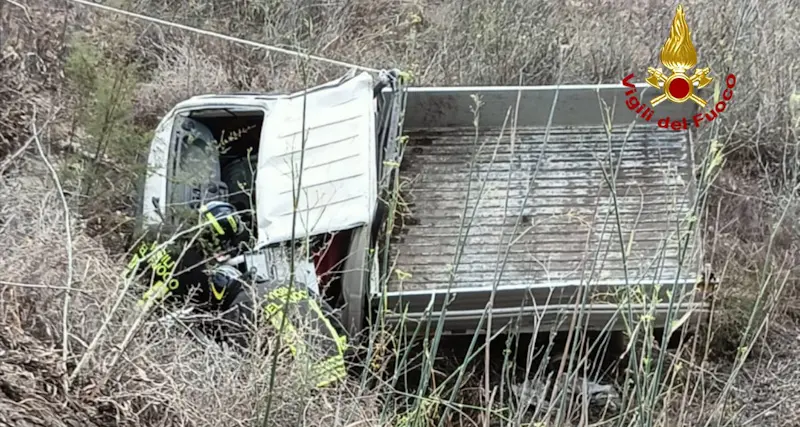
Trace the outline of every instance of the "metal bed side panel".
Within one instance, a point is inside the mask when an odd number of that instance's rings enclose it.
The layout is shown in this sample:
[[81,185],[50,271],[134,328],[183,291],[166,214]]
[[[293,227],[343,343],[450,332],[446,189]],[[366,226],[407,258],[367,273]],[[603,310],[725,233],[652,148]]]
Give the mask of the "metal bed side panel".
[[483,132],[477,139],[469,129],[410,133],[400,175],[407,181],[402,195],[405,212],[400,219],[402,226],[391,247],[395,268],[406,274],[391,274],[388,292],[407,295],[406,300],[421,298],[427,304],[428,295],[449,289],[482,291],[524,289],[539,303],[566,303],[579,285],[594,284],[600,293],[619,286],[665,284],[696,279],[696,246],[684,238],[694,207],[693,171],[687,134],[642,126],[606,132],[602,127],[566,127],[517,129],[514,141],[496,131]]

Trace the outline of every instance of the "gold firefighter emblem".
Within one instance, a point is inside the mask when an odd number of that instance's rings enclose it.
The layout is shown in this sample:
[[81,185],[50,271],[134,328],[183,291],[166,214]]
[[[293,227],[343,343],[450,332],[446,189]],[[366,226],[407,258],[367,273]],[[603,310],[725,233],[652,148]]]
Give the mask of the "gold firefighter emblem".
[[676,103],[682,103],[690,99],[702,107],[706,107],[706,101],[701,98],[694,93],[695,87],[702,88],[711,83],[713,79],[707,75],[711,68],[696,69],[691,78],[685,73],[697,65],[697,54],[691,39],[691,33],[687,24],[682,6],[679,5],[670,29],[670,35],[663,47],[660,55],[661,63],[673,73],[669,76],[665,75],[660,68],[656,69],[652,67],[648,67],[648,76],[645,81],[651,86],[663,90],[662,94],[654,98],[650,102],[653,107],[668,99]]

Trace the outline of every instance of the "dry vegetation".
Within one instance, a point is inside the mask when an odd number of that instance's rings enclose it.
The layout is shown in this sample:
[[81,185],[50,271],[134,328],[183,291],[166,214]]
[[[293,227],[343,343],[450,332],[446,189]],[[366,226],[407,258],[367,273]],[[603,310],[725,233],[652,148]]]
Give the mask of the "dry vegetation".
[[[210,92],[290,90],[340,75],[343,69],[109,14],[63,0],[0,0],[0,229],[7,245],[0,259],[0,425],[55,426],[401,425],[377,398],[390,392],[386,384],[368,389],[360,380],[322,393],[309,388],[282,357],[275,391],[266,396],[271,357],[238,357],[222,349],[200,345],[169,328],[152,326],[126,340],[134,321],[133,297],[124,297],[119,279],[124,238],[131,222],[131,196],[149,131],[172,104],[191,95]],[[667,358],[668,391],[648,422],[613,417],[603,425],[800,425],[797,397],[800,393],[798,268],[800,155],[800,95],[794,95],[800,68],[800,3],[784,0],[717,0],[709,2],[684,2],[701,64],[708,64],[715,75],[737,74],[736,96],[715,132],[697,135],[700,148],[715,138],[723,147],[726,163],[711,189],[706,221],[710,259],[720,280],[719,306],[709,334],[693,348]],[[413,71],[417,84],[494,84],[613,83],[631,71],[639,75],[655,64],[675,6],[672,2],[504,0],[493,2],[475,0],[227,1],[117,1],[112,5],[175,22],[375,68],[397,67]],[[438,390],[416,401],[451,407],[451,425],[476,425],[464,420],[468,412],[481,422],[482,409],[448,405],[449,392]],[[43,156],[53,161],[70,208],[70,233],[65,233],[65,211]],[[477,408],[486,404],[483,391],[477,391]],[[66,286],[74,287],[69,304],[64,303]],[[268,418],[262,411],[267,399],[273,400]]]

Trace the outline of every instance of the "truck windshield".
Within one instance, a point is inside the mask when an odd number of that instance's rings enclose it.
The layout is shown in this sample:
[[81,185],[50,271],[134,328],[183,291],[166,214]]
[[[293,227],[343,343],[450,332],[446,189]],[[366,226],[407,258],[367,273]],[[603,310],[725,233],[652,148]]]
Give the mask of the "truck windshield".
[[264,111],[249,109],[217,109],[194,110],[177,118],[174,127],[176,157],[172,177],[172,204],[182,206],[193,210],[206,201],[226,197],[242,214],[243,218],[249,222],[255,217],[251,213],[255,205],[255,196],[254,185],[261,131],[264,120]]

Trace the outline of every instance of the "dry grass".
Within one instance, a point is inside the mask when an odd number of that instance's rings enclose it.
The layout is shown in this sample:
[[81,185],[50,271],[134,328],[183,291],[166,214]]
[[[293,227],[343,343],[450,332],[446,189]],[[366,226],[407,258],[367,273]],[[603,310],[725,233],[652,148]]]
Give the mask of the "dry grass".
[[[189,338],[180,323],[170,329],[148,320],[118,359],[119,347],[137,315],[135,293],[124,294],[119,276],[122,264],[108,256],[101,244],[86,235],[84,224],[80,220],[73,223],[74,289],[67,324],[71,346],[65,365],[55,344],[61,342],[62,301],[66,290],[63,286],[68,259],[64,242],[64,217],[56,191],[48,181],[46,171],[37,173],[28,169],[24,179],[0,180],[4,234],[13,246],[0,261],[0,321],[3,331],[0,341],[0,425],[193,425],[197,426],[250,425],[257,421],[263,404],[270,367],[271,350],[259,355],[242,355],[212,343],[205,346]],[[319,394],[296,369],[289,357],[279,356],[279,381],[273,393],[273,415],[280,425],[348,425],[356,421],[368,421],[376,418],[374,398],[361,396],[348,385]],[[74,383],[65,385],[66,373],[71,372],[99,333],[99,343]],[[101,324],[109,321],[107,333],[101,334]],[[122,304],[114,311],[115,301],[122,296]],[[68,411],[64,414],[60,404],[67,404]]]
[[[795,425],[800,366],[794,359],[799,349],[797,281],[800,230],[797,226],[798,137],[790,119],[789,96],[796,91],[800,49],[800,4],[786,0],[691,2],[684,3],[701,65],[709,65],[714,75],[737,74],[736,96],[716,135],[699,134],[700,148],[713,136],[723,143],[728,162],[712,188],[707,217],[709,254],[721,280],[720,307],[709,344],[713,354],[738,355],[743,347],[752,351],[747,361],[709,358],[704,350],[688,354],[674,385],[672,405],[654,420],[664,425],[692,425],[707,419],[754,425]],[[109,366],[130,326],[132,301],[125,298],[118,311],[107,317],[120,292],[118,255],[89,236],[114,231],[87,218],[73,221],[74,291],[66,325],[71,334],[67,362],[62,361],[63,298],[66,267],[63,215],[56,192],[42,167],[15,159],[12,179],[0,177],[0,228],[9,245],[0,262],[0,423],[15,425],[254,425],[265,396],[269,357],[241,360],[224,351],[200,346],[177,332],[159,328],[137,335],[115,366]],[[318,2],[294,1],[160,1],[118,2],[128,10],[270,44],[300,48],[307,52],[377,68],[395,66],[413,71],[419,84],[553,84],[560,68],[565,82],[615,82],[631,71],[641,80],[648,66],[655,66],[675,5],[663,2],[583,1],[403,1],[367,0]],[[81,139],[80,129],[72,134],[69,110],[77,97],[64,82],[62,71],[71,34],[81,30],[102,55],[137,66],[139,82],[134,101],[135,121],[150,127],[176,101],[201,92],[290,90],[339,75],[342,70],[204,37],[97,13],[71,3],[31,0],[0,5],[0,157],[15,151],[29,136],[33,104],[42,112],[65,107],[41,138],[52,150]],[[373,393],[352,384],[320,395],[304,386],[285,360],[281,365],[273,417],[277,425],[379,425],[383,408],[365,394]],[[111,325],[76,382],[66,388],[63,381],[108,317]],[[760,334],[740,336],[753,310],[766,327]],[[752,308],[762,290],[775,307]],[[670,358],[672,372],[679,363]]]

